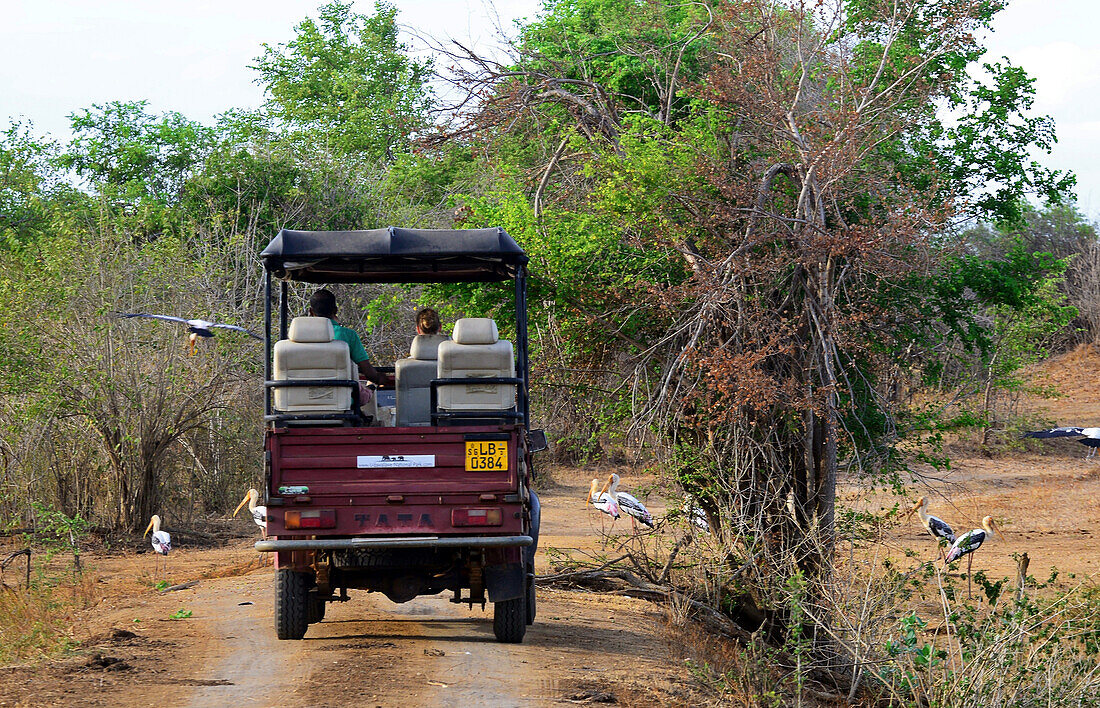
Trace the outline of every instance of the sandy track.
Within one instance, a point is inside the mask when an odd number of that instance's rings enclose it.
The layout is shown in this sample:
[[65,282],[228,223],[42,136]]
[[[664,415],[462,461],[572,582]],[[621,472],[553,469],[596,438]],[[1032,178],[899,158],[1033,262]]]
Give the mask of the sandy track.
[[[372,706],[560,706],[563,700],[609,694],[625,705],[687,705],[698,688],[670,643],[662,609],[650,603],[618,596],[539,589],[538,618],[521,645],[497,644],[492,632],[492,604],[484,609],[449,603],[449,592],[396,606],[381,595],[352,590],[350,602],[329,604],[325,621],[311,626],[302,641],[277,641],[273,624],[273,569],[259,566],[250,541],[239,541],[228,547],[208,550],[180,548],[171,562],[172,582],[199,579],[195,587],[162,595],[151,590],[151,554],[87,557],[100,581],[100,604],[75,619],[74,635],[83,642],[77,654],[60,661],[22,667],[0,677],[0,705],[136,706],[149,704],[205,706],[247,705]],[[545,548],[598,550],[599,516],[582,506],[588,473],[576,471],[543,495],[544,521],[543,551],[536,562],[540,573],[546,570]],[[122,661],[124,669],[103,668],[91,660],[97,654]],[[180,609],[192,612],[187,619],[168,619]],[[111,638],[118,630],[134,635]]]
[[[302,642],[277,641],[273,626],[273,576],[270,566],[259,568],[249,540],[211,551],[181,548],[172,563],[173,581],[200,580],[193,589],[162,595],[151,591],[150,555],[89,556],[88,565],[99,578],[99,604],[72,619],[79,650],[64,659],[9,668],[0,673],[0,706],[36,705],[142,706],[147,705],[472,706],[544,706],[611,693],[620,705],[702,705],[699,687],[683,665],[693,649],[665,626],[662,610],[649,603],[612,595],[539,590],[539,618],[522,645],[497,645],[492,635],[491,612],[448,603],[449,592],[396,606],[381,596],[352,591],[352,602],[330,605],[325,622],[311,627]],[[1081,446],[1059,440],[1038,449],[1047,454],[1015,453],[992,459],[954,449],[953,468],[932,485],[913,489],[930,497],[931,511],[963,530],[976,526],[984,513],[995,515],[1006,533],[975,555],[974,568],[996,577],[1015,577],[1014,553],[1029,552],[1032,575],[1041,580],[1057,567],[1064,587],[1096,580],[1100,567],[1100,461],[1083,461]],[[600,517],[582,507],[592,470],[558,471],[556,486],[542,495],[544,518],[537,572],[547,572],[547,547],[599,554]],[[1100,421],[1100,392],[1082,385],[1066,399],[1039,402],[1054,422],[1082,424]],[[936,552],[928,536],[913,523],[888,530],[875,552],[900,558],[906,546],[931,559]],[[897,500],[867,493],[857,481],[844,484],[841,502],[874,511]],[[1088,353],[1062,363],[1053,376],[1088,363],[1100,376],[1100,356]],[[192,610],[189,619],[168,620],[179,609]],[[648,481],[631,476],[631,490]]]

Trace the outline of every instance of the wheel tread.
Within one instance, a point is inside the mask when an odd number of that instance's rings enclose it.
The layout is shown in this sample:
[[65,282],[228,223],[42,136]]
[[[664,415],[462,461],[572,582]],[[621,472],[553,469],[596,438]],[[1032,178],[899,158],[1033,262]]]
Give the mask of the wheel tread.
[[494,603],[494,633],[498,641],[504,643],[522,643],[527,628],[526,592],[519,597],[514,599],[498,601]]
[[275,621],[277,637],[281,640],[299,640],[303,638],[308,628],[309,612],[308,603],[309,599],[309,575],[280,568],[276,574],[275,597]]

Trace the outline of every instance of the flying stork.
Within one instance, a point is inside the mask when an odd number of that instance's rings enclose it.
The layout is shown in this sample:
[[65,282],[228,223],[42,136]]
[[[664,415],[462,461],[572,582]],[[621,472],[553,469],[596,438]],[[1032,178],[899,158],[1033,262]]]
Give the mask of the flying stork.
[[173,316],[142,313],[121,313],[114,313],[117,318],[138,318],[153,319],[187,325],[189,336],[189,354],[193,357],[198,338],[211,338],[215,336],[213,329],[218,328],[232,330],[244,333],[255,339],[263,340],[262,336],[240,326],[214,322],[202,319],[188,319]]
[[925,510],[927,502],[926,497],[922,496],[917,503],[905,516],[906,519],[914,513],[918,513],[922,524],[933,537],[937,540],[941,557],[944,558],[943,547],[943,540],[949,545],[956,541],[956,537],[951,527],[940,518],[928,514]]
[[604,486],[607,492],[623,511],[631,517],[633,527],[636,532],[638,521],[650,528],[654,527],[651,514],[642,502],[627,492],[619,492],[618,488],[620,481],[620,476],[612,472]]
[[249,489],[244,498],[236,508],[232,515],[234,518],[247,502],[254,523],[260,527],[264,538],[267,538],[267,513],[266,506],[260,505],[256,505],[260,494],[256,489]]
[[[170,552],[172,547],[169,533],[160,529],[161,521],[159,515],[153,515],[148,526],[143,535],[143,538],[152,531],[151,541],[151,545],[155,553],[159,556],[164,556],[164,572],[167,577],[167,557]],[[157,556],[154,556],[154,576],[156,575],[157,561]]]
[[981,528],[969,531],[958,537],[951,547],[945,559],[944,567],[966,555],[968,562],[967,576],[968,582],[968,599],[971,594],[971,570],[973,554],[981,547],[986,540],[997,532],[997,528],[992,516],[987,515],[982,519]]
[[1066,426],[1040,431],[1033,431],[1025,433],[1023,437],[1038,438],[1076,437],[1078,442],[1090,448],[1084,459],[1089,459],[1095,456],[1100,448],[1100,427],[1086,427]]

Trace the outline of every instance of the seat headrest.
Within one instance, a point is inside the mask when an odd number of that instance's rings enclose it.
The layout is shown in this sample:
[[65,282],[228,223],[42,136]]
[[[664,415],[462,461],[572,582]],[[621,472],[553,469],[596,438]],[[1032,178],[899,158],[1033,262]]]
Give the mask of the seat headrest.
[[453,337],[454,341],[459,344],[492,344],[498,342],[498,331],[495,321],[490,318],[462,318],[457,321],[454,328]]
[[439,344],[450,339],[449,337],[439,334],[431,335],[416,335],[412,342],[410,350],[410,358],[418,360],[437,360]]
[[312,317],[302,316],[292,319],[288,331],[288,340],[300,343],[307,343],[330,342],[334,337],[334,329],[330,319],[323,317]]

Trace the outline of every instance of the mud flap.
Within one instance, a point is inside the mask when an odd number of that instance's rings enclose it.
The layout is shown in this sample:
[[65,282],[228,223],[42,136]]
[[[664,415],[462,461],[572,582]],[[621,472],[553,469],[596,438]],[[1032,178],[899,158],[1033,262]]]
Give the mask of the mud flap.
[[497,602],[511,600],[524,596],[526,591],[525,582],[526,576],[523,563],[508,563],[508,564],[488,566],[484,568],[484,580],[488,593],[489,602]]

